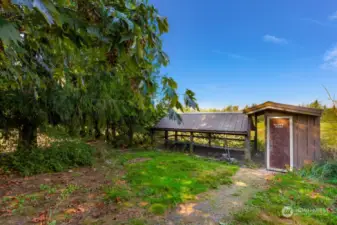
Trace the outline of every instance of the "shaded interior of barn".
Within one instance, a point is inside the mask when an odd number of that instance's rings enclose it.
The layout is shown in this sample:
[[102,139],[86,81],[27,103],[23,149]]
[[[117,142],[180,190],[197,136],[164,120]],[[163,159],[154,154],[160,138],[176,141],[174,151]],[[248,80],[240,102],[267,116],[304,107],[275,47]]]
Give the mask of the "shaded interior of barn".
[[211,156],[220,156],[225,153],[229,157],[233,157],[240,160],[244,160],[249,152],[250,138],[250,127],[248,121],[248,117],[242,113],[185,113],[180,115],[182,120],[179,124],[179,121],[171,120],[167,117],[163,118],[156,126],[153,130],[154,133],[153,138],[163,147],[171,150],[184,151],[197,154]]

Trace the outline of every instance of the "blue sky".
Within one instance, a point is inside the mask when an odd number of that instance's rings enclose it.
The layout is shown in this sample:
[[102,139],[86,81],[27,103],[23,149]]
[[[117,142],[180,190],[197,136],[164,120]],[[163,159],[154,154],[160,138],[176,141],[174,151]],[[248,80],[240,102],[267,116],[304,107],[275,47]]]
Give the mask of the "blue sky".
[[210,107],[221,108],[229,104],[242,106],[249,104],[270,101],[292,104],[308,103],[316,99],[328,104],[328,98],[323,86],[327,87],[332,94],[337,94],[337,1],[327,0],[322,1],[304,0],[258,0],[254,1],[240,0],[149,0],[159,9],[160,15],[168,17],[170,28],[170,32],[164,36],[164,49],[170,58],[170,65],[166,68],[162,69],[161,73],[172,77],[179,83],[179,92],[183,93],[186,88],[193,90],[196,94],[200,108],[206,108]]

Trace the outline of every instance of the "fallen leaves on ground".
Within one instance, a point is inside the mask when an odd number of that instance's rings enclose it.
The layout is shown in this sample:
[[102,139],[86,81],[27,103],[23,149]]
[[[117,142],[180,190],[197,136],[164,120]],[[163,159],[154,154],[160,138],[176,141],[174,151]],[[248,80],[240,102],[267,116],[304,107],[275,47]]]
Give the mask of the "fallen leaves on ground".
[[45,211],[43,212],[41,212],[38,217],[34,217],[32,220],[33,223],[39,223],[43,225],[47,223],[46,222],[48,218],[47,217],[47,213],[49,212]]

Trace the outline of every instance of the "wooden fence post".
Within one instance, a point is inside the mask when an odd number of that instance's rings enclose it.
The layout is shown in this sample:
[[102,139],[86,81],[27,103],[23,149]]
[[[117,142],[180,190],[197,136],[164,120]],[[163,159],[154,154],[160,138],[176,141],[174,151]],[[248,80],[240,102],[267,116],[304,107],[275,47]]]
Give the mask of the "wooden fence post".
[[154,129],[151,129],[150,132],[151,144],[151,148],[154,149],[154,131],[155,133]]
[[175,132],[174,141],[175,139],[174,144],[174,149],[177,150],[178,146],[178,133],[176,130]]
[[192,155],[193,151],[193,146],[194,148],[193,143],[193,132],[190,132],[190,152]]
[[165,130],[165,148],[167,148],[168,144],[168,132],[169,131]]
[[208,141],[209,147],[211,147],[211,139],[212,137],[210,132],[208,135],[209,140]]
[[248,116],[248,120],[247,135],[245,137],[245,160],[250,161],[251,159],[250,141],[251,125],[251,118],[252,120],[251,116]]
[[257,116],[256,113],[254,117],[255,123],[255,130],[254,135],[255,133],[254,140],[254,152],[257,153],[258,151],[258,133],[257,124],[258,124],[257,120]]

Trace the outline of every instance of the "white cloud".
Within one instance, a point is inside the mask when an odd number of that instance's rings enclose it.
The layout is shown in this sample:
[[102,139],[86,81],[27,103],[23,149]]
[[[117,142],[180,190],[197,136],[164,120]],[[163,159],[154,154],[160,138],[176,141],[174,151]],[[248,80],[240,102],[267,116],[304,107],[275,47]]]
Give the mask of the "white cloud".
[[269,34],[263,36],[263,40],[266,42],[268,42],[276,44],[288,44],[288,41],[286,39],[277,37],[272,35],[267,35]]
[[228,52],[226,52],[218,50],[213,50],[212,52],[220,55],[224,55],[230,58],[240,60],[252,60],[252,59],[239,54]]
[[324,61],[323,65],[322,63],[322,68],[325,69],[337,69],[337,45],[331,49],[327,51],[326,52],[323,59]]
[[337,20],[337,11],[333,17],[333,15],[329,17],[331,21],[322,21],[314,19],[308,18],[301,18],[302,21],[306,21],[306,22],[314,24],[320,26],[327,27],[336,28],[336,24],[332,23],[333,21],[331,20]]
[[310,23],[322,26],[326,26],[329,25],[325,23],[315,19],[307,18],[301,18],[302,21],[306,21]]
[[336,12],[329,16],[329,19],[332,20],[337,20],[337,10]]

